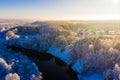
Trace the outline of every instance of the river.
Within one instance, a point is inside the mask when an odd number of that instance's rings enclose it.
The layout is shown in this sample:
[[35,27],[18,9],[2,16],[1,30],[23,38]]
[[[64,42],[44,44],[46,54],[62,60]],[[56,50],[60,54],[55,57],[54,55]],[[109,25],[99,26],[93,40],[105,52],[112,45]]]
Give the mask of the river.
[[8,46],[8,50],[16,51],[16,52],[21,54],[22,53],[27,56],[36,64],[39,69],[43,74],[42,77],[43,75],[43,80],[78,80],[77,77],[77,73],[73,71],[70,67],[71,66],[69,66],[65,63],[56,57],[53,56],[47,53],[38,52],[33,50],[21,48],[10,46]]

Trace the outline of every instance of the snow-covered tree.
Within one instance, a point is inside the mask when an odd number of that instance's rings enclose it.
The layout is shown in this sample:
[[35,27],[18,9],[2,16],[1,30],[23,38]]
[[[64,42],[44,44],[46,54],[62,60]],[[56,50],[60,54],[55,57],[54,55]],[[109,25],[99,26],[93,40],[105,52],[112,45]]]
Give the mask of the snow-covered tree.
[[14,74],[10,73],[6,75],[5,80],[20,80],[20,76],[16,73],[12,73]]
[[15,34],[13,31],[8,31],[6,34],[6,40],[15,39],[16,39],[20,38],[20,36]]

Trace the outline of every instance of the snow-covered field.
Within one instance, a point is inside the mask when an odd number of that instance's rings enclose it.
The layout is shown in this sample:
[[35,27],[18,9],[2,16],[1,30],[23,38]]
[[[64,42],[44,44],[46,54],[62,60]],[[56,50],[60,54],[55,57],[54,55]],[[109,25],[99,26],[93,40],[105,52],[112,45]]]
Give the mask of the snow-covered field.
[[[59,58],[71,66],[74,71],[78,72],[78,76],[79,80],[120,80],[120,31],[119,33],[120,27],[120,23],[118,22],[114,22],[110,21],[106,22],[98,21],[82,21],[84,22],[77,21],[79,22],[71,21],[66,22],[62,21],[64,22],[35,22],[27,25],[11,27],[8,29],[1,29],[0,36],[0,41],[5,44],[14,46],[21,47],[38,51],[46,52],[51,54]],[[6,60],[7,58],[3,59],[1,59],[5,64],[9,66],[11,64],[6,63],[6,62],[10,60]],[[23,63],[23,65],[29,64],[26,62],[27,63]],[[15,74],[7,74],[10,75],[17,75]],[[14,55],[18,55],[20,54],[16,54]],[[20,75],[18,72],[18,76]],[[19,68],[22,69],[24,68]]]

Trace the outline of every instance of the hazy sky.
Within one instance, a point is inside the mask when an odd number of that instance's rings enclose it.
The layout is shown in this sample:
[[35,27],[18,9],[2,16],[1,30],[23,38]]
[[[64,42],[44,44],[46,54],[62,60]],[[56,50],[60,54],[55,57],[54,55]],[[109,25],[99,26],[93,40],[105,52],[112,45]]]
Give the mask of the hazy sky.
[[35,19],[46,20],[67,19],[120,19],[120,0],[0,0],[0,18],[21,19]]

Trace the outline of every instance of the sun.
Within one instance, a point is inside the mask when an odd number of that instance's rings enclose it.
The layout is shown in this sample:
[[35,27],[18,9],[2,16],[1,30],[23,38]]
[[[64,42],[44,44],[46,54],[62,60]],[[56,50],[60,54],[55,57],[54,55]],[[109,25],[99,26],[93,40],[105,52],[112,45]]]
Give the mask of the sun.
[[113,0],[113,2],[117,4],[120,0]]

